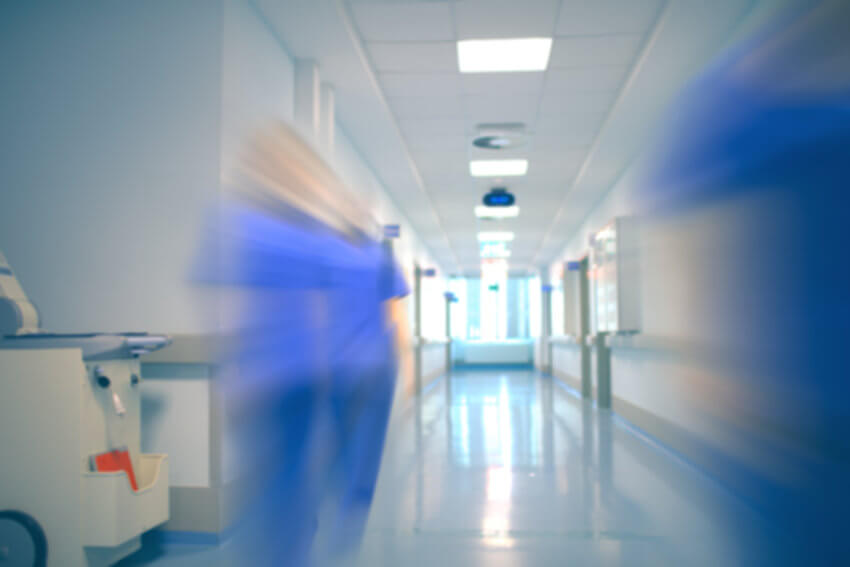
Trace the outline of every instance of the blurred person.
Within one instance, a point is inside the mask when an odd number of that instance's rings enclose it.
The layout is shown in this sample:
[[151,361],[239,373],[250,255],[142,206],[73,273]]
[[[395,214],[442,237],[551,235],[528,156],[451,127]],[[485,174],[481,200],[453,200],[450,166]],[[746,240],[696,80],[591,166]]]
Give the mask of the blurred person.
[[[406,294],[406,285],[389,252],[366,233],[369,215],[360,202],[350,195],[315,152],[284,124],[276,124],[259,135],[242,160],[229,198],[209,232],[199,275],[201,281],[237,289],[226,298],[228,326],[234,330],[234,347],[223,360],[231,370],[220,385],[238,446],[242,490],[241,513],[235,536],[235,564],[304,566],[310,563],[321,501],[328,491],[329,457],[345,469],[343,497],[333,524],[348,527],[347,516],[356,509],[360,518],[371,500],[395,383],[395,354],[391,343],[394,331],[385,317],[385,300]],[[359,529],[338,529],[347,533],[345,549],[355,547]]]
[[[410,292],[404,277],[393,260],[391,245],[364,238],[355,245],[357,254],[365,254],[368,264],[376,268],[373,277],[365,278],[351,287],[332,289],[329,293],[329,311],[334,317],[334,323],[329,330],[331,387],[330,408],[339,450],[332,475],[340,481],[335,494],[338,501],[328,540],[330,556],[339,556],[354,552],[360,542],[375,489],[386,431],[394,396],[398,367],[395,341],[406,334],[405,312],[399,300]],[[402,345],[398,349],[402,356],[409,356],[407,347]]]
[[724,432],[722,448],[709,457],[708,467],[762,512],[773,531],[748,543],[761,564],[849,564],[850,558],[844,514],[850,499],[847,480],[850,476],[850,383],[844,357],[850,335],[850,264],[848,258],[850,211],[847,170],[850,159],[850,1],[793,2],[790,12],[763,32],[730,50],[696,79],[675,108],[676,117],[640,199],[656,230],[666,230],[666,241],[655,240],[669,250],[687,250],[676,257],[693,264],[695,275],[677,283],[688,285],[694,338],[711,355],[712,375],[692,378],[677,388],[696,399],[706,428]]

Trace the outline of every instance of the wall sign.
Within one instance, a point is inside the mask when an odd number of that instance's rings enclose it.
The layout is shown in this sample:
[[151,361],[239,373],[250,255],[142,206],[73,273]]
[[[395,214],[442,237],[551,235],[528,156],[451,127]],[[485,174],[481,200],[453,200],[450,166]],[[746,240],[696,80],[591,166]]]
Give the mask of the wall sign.
[[390,239],[395,239],[400,237],[400,225],[395,224],[393,225],[384,225],[384,237]]

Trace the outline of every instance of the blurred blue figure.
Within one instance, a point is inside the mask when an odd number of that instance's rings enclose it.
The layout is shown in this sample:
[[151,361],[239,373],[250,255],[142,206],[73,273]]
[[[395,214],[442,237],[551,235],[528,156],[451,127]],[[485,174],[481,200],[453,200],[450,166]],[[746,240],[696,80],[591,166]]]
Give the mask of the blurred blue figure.
[[764,33],[730,51],[694,82],[677,108],[678,117],[643,199],[647,216],[657,221],[667,218],[695,219],[698,211],[720,211],[725,222],[716,226],[718,242],[728,233],[739,235],[734,243],[714,245],[718,285],[710,285],[699,299],[716,318],[693,324],[708,326],[730,372],[721,386],[742,402],[738,408],[716,409],[740,447],[756,448],[712,457],[710,468],[765,513],[777,531],[764,541],[754,541],[768,564],[850,564],[850,548],[846,534],[850,471],[850,383],[845,353],[850,335],[850,235],[850,193],[847,180],[850,163],[850,1],[797,2],[794,10]]
[[352,244],[351,256],[361,256],[372,272],[353,285],[331,290],[329,304],[334,323],[329,330],[332,392],[330,400],[335,432],[340,449],[333,473],[341,482],[337,489],[339,502],[337,515],[332,524],[329,544],[331,553],[337,555],[354,550],[360,541],[377,479],[385,435],[393,399],[398,368],[396,363],[395,344],[394,300],[407,295],[409,291],[403,275],[393,260],[391,244],[375,242],[364,235],[357,244]]
[[[197,280],[220,287],[221,319],[232,334],[221,361],[228,370],[219,385],[228,413],[239,462],[240,518],[235,528],[233,564],[304,567],[316,559],[313,544],[320,523],[327,525],[329,543],[338,554],[357,549],[377,478],[396,377],[395,332],[391,323],[389,300],[406,295],[407,287],[389,248],[364,234],[369,215],[349,199],[325,164],[286,126],[280,123],[261,136],[245,158],[233,198],[225,201],[207,232]],[[321,519],[318,511],[334,485],[339,498],[333,518]]]
[[242,490],[240,521],[236,531],[236,552],[247,565],[308,565],[321,495],[318,471],[319,425],[323,396],[327,389],[327,325],[323,318],[324,298],[329,281],[329,265],[339,250],[339,239],[312,219],[291,209],[283,216],[232,202],[224,207],[214,237],[222,247],[222,260],[209,262],[216,272],[205,274],[205,280],[237,287],[240,293],[234,351],[224,359],[230,370],[221,387],[237,444]]

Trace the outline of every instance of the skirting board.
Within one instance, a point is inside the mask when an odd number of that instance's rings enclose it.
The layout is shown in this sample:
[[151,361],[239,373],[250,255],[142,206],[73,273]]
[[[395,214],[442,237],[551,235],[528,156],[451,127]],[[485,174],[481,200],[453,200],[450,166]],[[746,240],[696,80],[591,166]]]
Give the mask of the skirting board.
[[554,377],[562,381],[572,388],[580,392],[582,388],[580,378],[575,377],[571,375],[565,373],[554,371],[553,374]]
[[424,391],[430,383],[446,373],[446,369],[443,367],[441,367],[436,370],[422,377],[421,386]]
[[747,501],[758,501],[759,487],[763,488],[765,478],[728,454],[706,442],[697,435],[667,420],[613,395],[612,400],[612,409],[615,414],[689,463],[728,490]]

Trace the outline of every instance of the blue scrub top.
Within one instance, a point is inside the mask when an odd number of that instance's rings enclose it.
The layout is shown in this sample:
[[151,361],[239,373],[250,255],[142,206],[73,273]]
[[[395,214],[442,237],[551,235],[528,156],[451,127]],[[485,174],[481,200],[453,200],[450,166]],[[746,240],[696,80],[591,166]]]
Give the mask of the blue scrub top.
[[386,375],[388,371],[393,376],[396,365],[393,332],[386,311],[386,300],[407,296],[409,290],[402,272],[392,257],[391,249],[385,245],[370,239],[364,239],[358,243],[345,243],[347,253],[363,271],[356,280],[352,280],[349,285],[329,289],[329,307],[332,323],[329,330],[331,372],[336,381],[359,380],[366,374]]
[[340,250],[340,238],[317,222],[295,211],[287,211],[286,216],[274,215],[243,204],[229,203],[222,207],[217,219],[205,236],[206,245],[194,278],[203,283],[236,288],[241,311],[236,314],[236,345],[225,362],[237,364],[239,375],[228,381],[228,386],[250,392],[262,392],[319,381],[327,372],[327,338],[324,295],[332,281],[331,267]]
[[227,362],[236,362],[240,371],[233,384],[242,388],[262,391],[320,380],[330,374],[343,381],[371,372],[384,372],[395,368],[393,337],[385,312],[385,300],[408,294],[407,284],[389,249],[382,244],[363,235],[354,242],[304,214],[291,210],[282,215],[268,213],[240,203],[229,203],[221,208],[217,221],[205,236],[206,245],[194,277],[201,283],[236,287],[244,301],[238,314],[237,346]]

